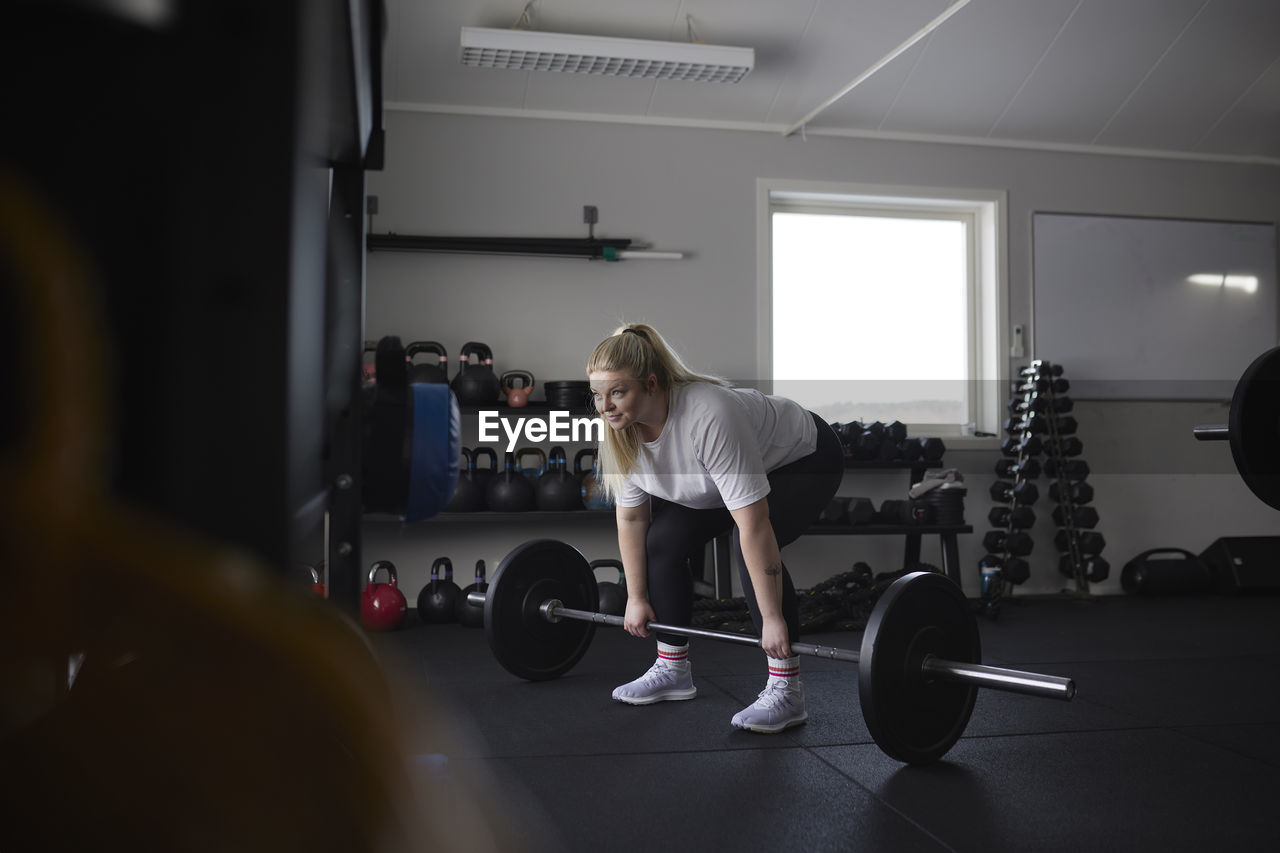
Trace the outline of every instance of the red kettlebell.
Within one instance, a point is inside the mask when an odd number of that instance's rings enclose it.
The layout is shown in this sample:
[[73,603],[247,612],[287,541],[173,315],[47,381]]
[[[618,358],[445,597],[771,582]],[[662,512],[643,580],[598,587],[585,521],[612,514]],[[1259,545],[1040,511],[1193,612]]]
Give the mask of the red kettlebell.
[[[514,408],[527,406],[535,384],[533,373],[522,370],[510,370],[503,373],[500,379],[502,388],[507,398],[507,405]],[[516,385],[517,380],[522,384]]]
[[[399,590],[395,567],[391,561],[381,560],[374,563],[371,567],[361,603],[361,624],[368,631],[391,631],[397,629],[407,612],[407,604],[404,594]],[[384,584],[374,582],[378,572],[383,569],[387,570],[389,581]]]
[[311,587],[312,592],[322,598],[326,598],[326,585],[324,581],[324,575],[326,563],[322,560],[321,562],[311,569],[312,582]]

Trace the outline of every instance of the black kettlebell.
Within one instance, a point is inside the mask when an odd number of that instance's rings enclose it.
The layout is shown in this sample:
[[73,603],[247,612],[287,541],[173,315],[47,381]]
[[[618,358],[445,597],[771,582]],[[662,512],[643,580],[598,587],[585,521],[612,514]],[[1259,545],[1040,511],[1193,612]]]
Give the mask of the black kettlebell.
[[465,461],[465,468],[459,475],[455,484],[454,492],[443,511],[449,512],[474,512],[482,510],[485,504],[484,488],[477,477],[474,453],[466,448],[461,448],[460,451]]
[[[479,509],[486,509],[485,505],[487,488],[493,477],[499,473],[497,453],[490,447],[477,447],[472,450],[472,457],[476,463],[475,480],[480,487],[482,505]],[[488,458],[488,465],[480,468],[479,461],[482,456]]]
[[534,487],[532,482],[516,469],[515,454],[508,452],[505,456],[504,470],[492,477],[486,489],[486,504],[489,510],[497,512],[523,512],[531,510],[535,503]]
[[461,405],[484,405],[495,404],[501,396],[501,386],[498,376],[494,373],[492,352],[486,344],[475,342],[468,342],[462,346],[459,357],[459,367],[451,386]]
[[468,600],[468,594],[472,592],[486,592],[489,586],[485,580],[485,565],[483,560],[477,560],[476,565],[475,582],[461,590],[456,601],[455,610],[457,621],[467,627],[483,627],[484,621],[484,607],[471,604]]
[[[438,624],[450,622],[456,619],[455,609],[460,590],[453,580],[453,571],[450,559],[446,557],[440,557],[435,560],[431,566],[429,583],[420,591],[417,601],[419,619],[430,624]],[[443,566],[444,576],[442,580],[439,572]]]
[[583,509],[579,483],[573,474],[569,472],[567,455],[562,447],[552,447],[548,458],[546,470],[539,479],[535,488],[537,509],[548,511],[564,511],[579,510]]
[[[441,343],[434,341],[416,341],[408,344],[405,349],[405,359],[409,363],[408,372],[410,383],[449,383],[448,372],[448,359],[447,352]],[[420,353],[429,353],[436,356],[435,364],[429,361],[418,364],[413,363],[414,357]]]
[[597,583],[600,612],[611,615],[621,616],[625,613],[627,598],[625,575],[621,561],[614,559],[599,559],[591,562],[590,566],[593,571],[599,567],[613,567],[617,569],[619,578],[618,582],[606,581]]

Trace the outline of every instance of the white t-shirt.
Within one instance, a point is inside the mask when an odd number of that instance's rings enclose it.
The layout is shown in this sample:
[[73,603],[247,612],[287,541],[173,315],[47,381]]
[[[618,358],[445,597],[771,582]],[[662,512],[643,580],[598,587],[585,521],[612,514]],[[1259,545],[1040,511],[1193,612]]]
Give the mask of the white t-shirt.
[[787,398],[764,395],[755,389],[728,388],[703,381],[672,387],[668,415],[662,433],[655,441],[642,444],[635,470],[628,477],[615,502],[622,507],[641,506],[651,495],[695,509],[726,507],[733,511],[766,497],[770,490],[766,473],[814,452],[817,442],[817,426],[809,411]]

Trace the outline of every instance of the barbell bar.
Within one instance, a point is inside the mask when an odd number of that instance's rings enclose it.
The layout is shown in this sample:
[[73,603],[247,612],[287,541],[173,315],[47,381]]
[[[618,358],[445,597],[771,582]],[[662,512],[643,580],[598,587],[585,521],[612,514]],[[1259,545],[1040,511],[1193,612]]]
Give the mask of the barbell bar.
[[[1069,702],[1077,692],[1072,678],[981,665],[977,621],[960,588],[945,575],[917,571],[898,579],[884,591],[871,614],[858,651],[804,643],[790,644],[794,653],[859,664],[859,697],[867,727],[876,743],[890,756],[913,765],[936,761],[958,740],[969,720],[979,687]],[[598,612],[598,590],[588,562],[572,545],[546,538],[522,544],[501,561],[486,592],[470,592],[468,602],[485,608],[485,631],[496,660],[511,673],[528,680],[547,680],[569,671],[587,651],[597,625],[623,627],[623,617]],[[760,647],[759,637],[649,621],[648,630]]]
[[[928,676],[949,682],[971,684],[980,687],[1067,701],[1073,698],[1075,691],[1074,680],[1070,678],[941,659],[927,653],[920,662],[922,672]],[[569,608],[557,599],[546,599],[538,607],[541,617],[552,623],[570,619],[618,627],[624,627],[624,617]],[[761,643],[759,637],[684,626],[678,626],[649,621],[646,626],[649,631],[715,640],[759,647]],[[789,644],[793,653],[852,663],[861,663],[860,652],[842,648],[797,642]],[[470,592],[467,599],[473,606],[484,607],[487,596],[484,592]]]

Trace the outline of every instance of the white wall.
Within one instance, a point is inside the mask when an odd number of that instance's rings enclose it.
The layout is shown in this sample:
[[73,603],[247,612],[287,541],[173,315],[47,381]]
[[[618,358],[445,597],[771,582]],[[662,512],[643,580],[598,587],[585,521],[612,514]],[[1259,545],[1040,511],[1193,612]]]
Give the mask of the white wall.
[[[580,379],[588,352],[618,321],[650,321],[675,343],[694,366],[742,380],[754,378],[756,359],[755,184],[757,177],[1004,190],[1008,192],[1010,323],[1031,327],[1030,219],[1035,210],[1275,222],[1280,220],[1280,171],[1271,167],[992,148],[815,137],[806,139],[751,132],[393,112],[387,114],[387,168],[369,175],[368,191],[380,198],[373,232],[457,236],[586,236],[582,205],[599,206],[598,237],[623,237],[690,254],[684,261],[608,263],[561,259],[372,252],[368,258],[366,338],[439,339],[453,355],[469,339],[492,345],[498,370],[525,368],[542,380]],[[1119,567],[1145,548],[1177,545],[1197,552],[1222,535],[1280,534],[1280,514],[1255,499],[1236,475],[1226,445],[1193,442],[1190,429],[1197,423],[1225,421],[1226,410],[1213,403],[1083,403],[1077,413],[1113,577],[1094,592],[1119,592]],[[480,557],[492,568],[511,547],[536,535],[569,539],[590,558],[617,556],[610,526],[582,520],[549,529],[531,521],[508,526],[431,522],[413,526],[366,524],[365,555],[395,560],[412,601],[434,556],[448,555],[463,576]],[[788,548],[785,556],[799,586],[808,586],[865,559],[877,572],[900,567],[901,539],[872,537],[809,537]],[[960,540],[965,589],[975,594],[996,451],[951,445],[946,462],[963,470],[970,488],[965,512],[976,533]],[[1037,505],[1036,548],[1026,593],[1061,589],[1047,494]],[[906,473],[847,476],[842,494],[900,498]],[[926,541],[923,559],[938,562],[937,545]],[[850,343],[850,358],[874,357]]]

